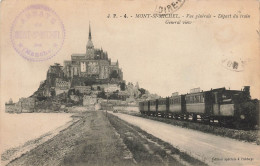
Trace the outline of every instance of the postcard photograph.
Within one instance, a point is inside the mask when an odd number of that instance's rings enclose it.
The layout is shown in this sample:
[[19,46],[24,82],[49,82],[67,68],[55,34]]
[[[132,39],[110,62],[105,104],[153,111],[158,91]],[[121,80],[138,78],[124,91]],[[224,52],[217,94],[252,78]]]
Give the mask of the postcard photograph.
[[260,97],[260,54],[259,49],[260,33],[259,0],[141,0],[36,0],[1,0],[0,5],[0,89],[0,143],[1,165],[14,166],[164,166],[172,165],[195,166],[215,166],[219,165],[236,166],[255,166],[260,165],[259,101]]

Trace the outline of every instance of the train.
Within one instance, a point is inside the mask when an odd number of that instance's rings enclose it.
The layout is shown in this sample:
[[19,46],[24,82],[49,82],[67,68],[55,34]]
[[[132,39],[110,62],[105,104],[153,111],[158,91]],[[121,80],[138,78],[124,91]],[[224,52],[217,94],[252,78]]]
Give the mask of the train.
[[244,88],[240,90],[232,90],[224,88],[213,89],[206,91],[195,91],[190,93],[179,95],[178,93],[174,93],[171,97],[167,97],[139,102],[139,109],[140,113],[145,115],[152,116],[157,116],[167,118],[171,118],[183,120],[187,120],[198,121],[206,123],[216,123],[222,126],[232,127],[239,128],[252,128],[256,127],[258,123],[259,111],[259,104],[258,100],[252,100],[250,94],[250,86],[244,86]]

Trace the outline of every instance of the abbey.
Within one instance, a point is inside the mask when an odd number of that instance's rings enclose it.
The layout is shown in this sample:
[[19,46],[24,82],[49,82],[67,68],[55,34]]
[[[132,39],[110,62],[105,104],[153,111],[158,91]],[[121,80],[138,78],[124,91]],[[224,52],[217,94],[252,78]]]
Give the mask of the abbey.
[[123,74],[122,69],[119,68],[119,64],[117,60],[117,62],[111,62],[111,60],[108,56],[107,52],[103,51],[103,49],[95,49],[92,40],[91,28],[89,24],[89,31],[88,42],[86,46],[86,53],[80,54],[72,54],[71,56],[71,60],[69,61],[64,61],[64,66],[63,68],[64,76],[68,78],[81,77],[93,78],[99,80],[111,80],[111,79],[115,80],[119,82],[123,80]]

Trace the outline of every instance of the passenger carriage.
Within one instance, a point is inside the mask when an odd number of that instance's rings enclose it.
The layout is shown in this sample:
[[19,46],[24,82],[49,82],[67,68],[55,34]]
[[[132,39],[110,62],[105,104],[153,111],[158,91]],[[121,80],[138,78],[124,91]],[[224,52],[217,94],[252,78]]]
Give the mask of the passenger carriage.
[[193,120],[197,121],[197,116],[198,114],[201,118],[205,118],[209,117],[212,111],[212,107],[211,109],[212,103],[210,93],[211,92],[199,92],[195,93],[187,94],[185,97],[186,106],[186,110],[187,114],[192,116]]
[[169,103],[169,98],[161,98],[157,100],[158,105],[157,108],[157,115],[159,115],[163,117],[166,116],[168,116],[168,110],[169,106],[168,101]]
[[154,116],[156,115],[157,107],[157,100],[150,100],[149,103],[149,112],[148,113]]
[[139,102],[139,110],[141,114],[144,114],[144,102]]
[[167,102],[166,104],[167,98],[161,98],[159,99],[158,100],[158,112],[166,112],[167,110]]
[[173,96],[169,98],[169,114],[171,114],[171,116],[176,118],[177,120],[180,116],[182,118],[186,116],[186,112],[185,99],[185,95],[175,95],[177,96]]
[[149,101],[143,101],[143,112],[146,114],[149,110]]

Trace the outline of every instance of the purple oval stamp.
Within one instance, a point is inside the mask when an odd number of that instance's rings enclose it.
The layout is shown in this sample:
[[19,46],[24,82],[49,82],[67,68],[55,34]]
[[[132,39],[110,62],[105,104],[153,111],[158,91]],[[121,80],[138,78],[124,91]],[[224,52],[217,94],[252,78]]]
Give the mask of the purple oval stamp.
[[58,53],[62,46],[64,41],[65,35],[65,31],[63,23],[55,12],[47,6],[37,4],[29,6],[22,11],[15,19],[12,25],[11,30],[11,40],[14,48],[18,54],[19,54],[24,58],[31,61],[43,61],[51,58]]

